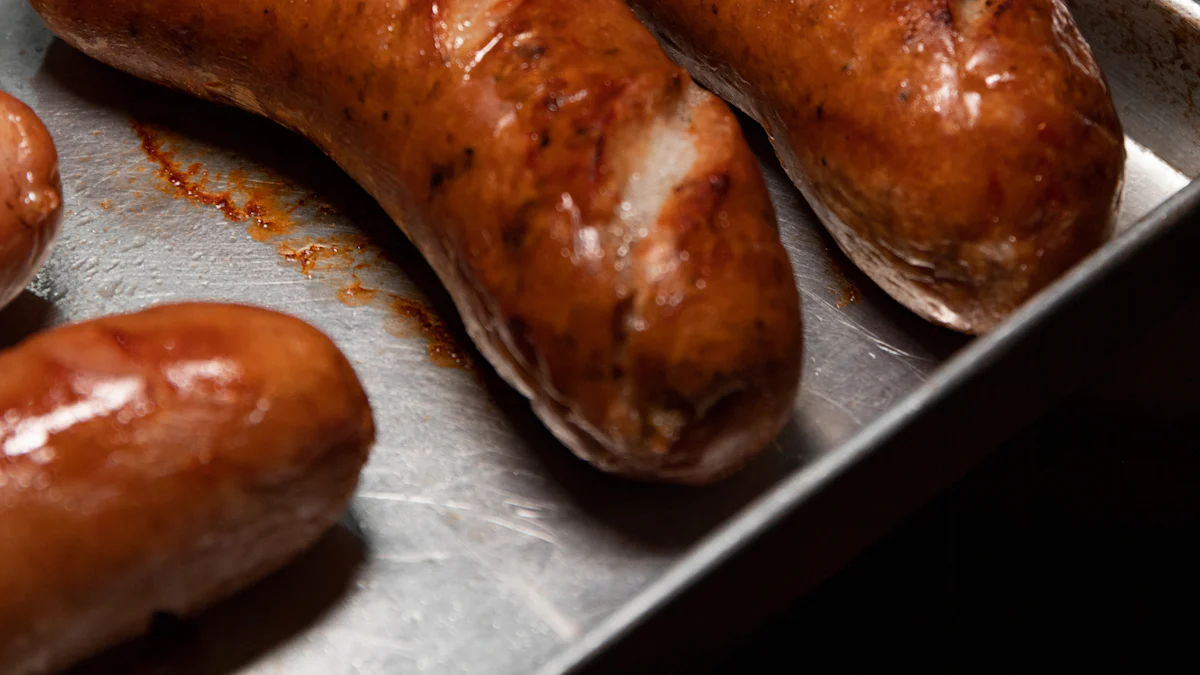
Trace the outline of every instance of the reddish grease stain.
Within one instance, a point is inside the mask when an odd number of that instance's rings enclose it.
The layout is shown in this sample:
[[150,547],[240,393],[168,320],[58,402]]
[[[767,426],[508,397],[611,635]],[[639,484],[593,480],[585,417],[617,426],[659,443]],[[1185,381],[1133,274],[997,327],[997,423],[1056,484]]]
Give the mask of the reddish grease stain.
[[841,253],[837,251],[827,251],[828,255],[827,260],[828,270],[836,287],[832,289],[836,295],[836,305],[839,309],[843,309],[861,300],[861,293],[855,284],[847,277],[843,268],[837,257]]
[[196,203],[217,207],[231,222],[242,222],[247,218],[242,210],[237,207],[229,193],[212,193],[203,189],[202,184],[193,181],[194,173],[183,171],[175,162],[175,150],[165,151],[152,130],[137,120],[131,120],[131,127],[141,141],[143,151],[149,160],[159,165],[158,173],[182,196]]
[[299,264],[301,273],[310,278],[312,272],[315,268],[317,263],[324,255],[327,250],[325,247],[319,244],[310,244],[297,249],[292,248],[286,245],[281,245],[280,252],[283,258],[288,261]]
[[469,355],[458,343],[447,324],[421,303],[388,293],[389,307],[393,313],[400,321],[390,322],[385,326],[389,332],[398,337],[407,338],[415,337],[412,332],[414,327],[418,334],[426,339],[429,356],[432,362],[439,367],[470,370],[472,365]]
[[846,281],[841,293],[838,298],[836,304],[839,309],[843,309],[850,305],[858,302],[861,298],[859,291],[852,283]]
[[[175,150],[165,150],[155,131],[135,119],[131,124],[149,161],[158,166],[157,172],[171,187],[172,192],[197,204],[216,207],[228,221],[237,223],[248,222],[247,231],[255,241],[268,242],[291,231],[292,224],[287,214],[293,209],[279,207],[277,200],[263,191],[247,189],[248,179],[244,172],[231,171],[226,181],[250,196],[243,206],[238,206],[231,191],[215,192],[208,189],[209,176],[200,163],[191,163],[185,171],[177,162]],[[419,302],[389,293],[383,293],[393,316],[384,324],[387,332],[404,339],[425,338],[430,360],[439,367],[471,370],[472,365],[468,352],[461,347],[446,323],[430,309]],[[286,261],[297,264],[301,273],[310,278],[316,272],[341,268],[359,270],[370,268],[365,262],[355,263],[356,257],[368,249],[365,236],[345,236],[279,243],[278,251]],[[337,291],[338,300],[347,306],[356,307],[372,304],[382,292],[363,286],[357,276],[352,276],[353,282]],[[327,216],[337,216],[337,211],[331,206],[318,204],[318,211]],[[296,206],[306,203],[302,198]]]
[[360,280],[355,276],[352,283],[348,286],[338,290],[337,296],[338,300],[343,304],[350,307],[358,307],[370,304],[378,294],[378,290],[363,287]]
[[278,209],[264,205],[265,196],[259,193],[247,203],[243,209],[247,217],[251,222],[247,229],[252,238],[260,242],[265,242],[290,232],[292,228],[291,220],[277,214]]
[[280,255],[287,261],[299,264],[301,273],[310,278],[314,270],[339,269],[349,268],[356,256],[362,254],[367,248],[367,243],[364,237],[346,236],[313,239],[305,241],[280,244],[278,248]]
[[264,192],[245,189],[246,181],[244,173],[236,171],[230,173],[228,181],[250,195],[244,206],[239,207],[230,191],[216,192],[208,190],[208,175],[199,162],[190,164],[186,170],[182,169],[176,160],[176,151],[163,149],[163,144],[153,129],[136,120],[131,120],[131,126],[141,142],[143,151],[149,161],[158,165],[158,174],[172,186],[176,194],[198,204],[216,207],[229,221],[239,223],[249,221],[248,231],[256,241],[265,241],[289,232],[292,227],[284,210],[275,206],[275,200]]

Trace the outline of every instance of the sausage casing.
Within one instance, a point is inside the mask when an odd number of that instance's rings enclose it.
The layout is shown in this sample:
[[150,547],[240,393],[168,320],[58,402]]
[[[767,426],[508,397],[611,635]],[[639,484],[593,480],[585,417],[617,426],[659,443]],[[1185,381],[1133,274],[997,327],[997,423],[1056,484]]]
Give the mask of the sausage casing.
[[52,672],[146,629],[155,611],[191,615],[272,571],[316,540],[344,512],[374,436],[370,407],[351,366],[326,337],[300,321],[268,311],[238,306],[187,303],[50,330],[0,354],[0,599],[0,672],[11,675]]
[[925,318],[964,332],[984,332],[1108,238],[1119,206],[1124,164],[1124,136],[1107,84],[1061,0],[1047,0],[629,0],[698,79],[765,125],[783,164],[843,250],[888,293]]
[[304,0],[35,0],[33,4],[54,32],[86,53],[138,76],[266,115],[314,141],[375,197],[413,240],[448,288],[474,341],[500,374],[527,395],[546,424],[576,453],[607,470],[647,479],[702,483],[729,474],[777,434],[790,412],[799,379],[801,338],[798,293],[761,173],[730,110],[671,62],[622,1],[571,3],[554,0]]
[[0,90],[0,309],[6,305],[24,289],[47,257],[52,243],[59,233],[62,217],[61,187],[55,147],[48,131],[30,108]]

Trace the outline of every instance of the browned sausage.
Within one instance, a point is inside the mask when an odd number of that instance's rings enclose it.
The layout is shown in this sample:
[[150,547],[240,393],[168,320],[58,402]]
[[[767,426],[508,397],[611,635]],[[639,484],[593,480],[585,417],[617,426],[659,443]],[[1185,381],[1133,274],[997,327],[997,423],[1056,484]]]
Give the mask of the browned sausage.
[[730,111],[671,62],[621,0],[566,3],[559,0],[138,0],[34,0],[33,5],[57,35],[100,60],[142,77],[266,115],[312,139],[374,195],[418,246],[450,291],[476,344],[505,378],[529,397],[546,424],[578,454],[605,469],[642,478],[700,483],[726,475],[765,445],[788,417],[798,382],[801,338],[797,290],[760,171]]
[[1105,81],[1061,1],[1051,0],[629,0],[698,79],[765,125],[784,165],[844,251],[887,292],[925,318],[968,333],[986,331],[1104,241],[1110,233],[1120,197],[1124,157],[1123,133]]
[[43,263],[61,226],[62,208],[61,189],[55,148],[49,133],[31,109],[5,93],[0,91],[0,309],[6,305],[23,290]]
[[263,309],[187,303],[55,329],[0,354],[0,610],[0,674],[23,675],[51,672],[146,629],[153,612],[191,615],[274,570],[310,544],[343,513],[374,436],[370,407],[351,366],[327,338],[302,322]]

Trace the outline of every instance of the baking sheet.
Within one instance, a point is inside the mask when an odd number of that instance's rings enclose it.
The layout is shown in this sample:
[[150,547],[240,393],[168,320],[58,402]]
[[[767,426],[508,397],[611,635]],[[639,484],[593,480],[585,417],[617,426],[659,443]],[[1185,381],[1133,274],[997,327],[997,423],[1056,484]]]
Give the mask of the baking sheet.
[[[113,651],[79,669],[80,673],[484,673],[500,675],[534,672],[661,578],[709,534],[768,488],[828,455],[925,381],[965,340],[924,323],[890,301],[845,261],[779,169],[760,131],[748,124],[746,132],[760,155],[800,286],[806,325],[804,382],[793,419],[765,456],[729,482],[701,490],[633,484],[598,474],[570,456],[537,422],[522,399],[498,381],[466,341],[446,296],[425,264],[371,199],[307,143],[263,120],[157,89],[90,61],[52,38],[23,0],[0,0],[0,86],[34,106],[58,141],[68,212],[63,239],[29,292],[0,316],[0,345],[41,327],[177,300],[215,299],[264,305],[302,317],[330,334],[354,361],[378,413],[379,442],[344,523],[294,566],[187,626],[161,625],[151,638]],[[1200,115],[1194,108],[1200,50],[1195,6],[1188,0],[1078,0],[1072,6],[1109,77],[1129,136],[1128,185],[1120,224],[1125,228],[1200,172]]]

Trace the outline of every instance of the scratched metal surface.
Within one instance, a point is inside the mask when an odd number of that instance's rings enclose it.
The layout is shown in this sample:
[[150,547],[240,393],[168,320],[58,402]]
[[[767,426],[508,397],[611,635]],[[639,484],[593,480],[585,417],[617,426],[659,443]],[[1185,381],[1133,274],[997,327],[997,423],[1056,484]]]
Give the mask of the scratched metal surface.
[[[793,420],[765,457],[725,484],[698,491],[630,484],[594,473],[552,440],[521,401],[467,347],[444,293],[420,258],[371,200],[305,142],[261,120],[151,87],[91,62],[52,38],[23,0],[0,0],[0,84],[41,113],[59,145],[68,213],[63,239],[30,290],[0,316],[0,344],[9,344],[38,328],[174,300],[216,299],[265,305],[302,317],[329,333],[354,361],[378,412],[379,442],[345,522],[295,565],[203,616],[186,630],[168,630],[100,656],[77,673],[318,674],[411,672],[517,674],[536,670],[680,561],[694,545],[774,483],[830,452],[916,387],[964,341],[916,319],[887,299],[843,260],[775,163],[759,130],[746,128],[762,159],[804,299],[807,367]],[[1200,172],[1200,114],[1193,105],[1200,80],[1200,14],[1189,0],[1076,0],[1071,4],[1109,76],[1130,138],[1129,178],[1122,223],[1126,227]],[[446,367],[463,350],[475,368]]]

